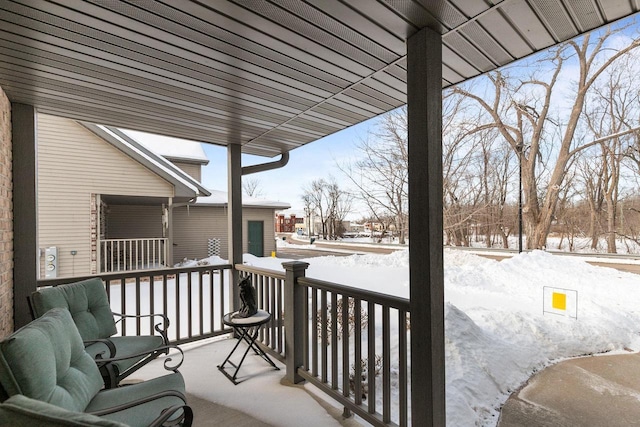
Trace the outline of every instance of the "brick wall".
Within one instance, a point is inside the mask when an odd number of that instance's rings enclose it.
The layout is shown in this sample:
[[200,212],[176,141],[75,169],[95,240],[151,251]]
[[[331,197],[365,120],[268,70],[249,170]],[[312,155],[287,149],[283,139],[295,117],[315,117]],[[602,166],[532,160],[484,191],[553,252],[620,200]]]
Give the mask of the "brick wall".
[[11,107],[8,99],[0,86],[0,338],[5,337],[13,331],[13,216],[12,193],[12,153],[11,130]]

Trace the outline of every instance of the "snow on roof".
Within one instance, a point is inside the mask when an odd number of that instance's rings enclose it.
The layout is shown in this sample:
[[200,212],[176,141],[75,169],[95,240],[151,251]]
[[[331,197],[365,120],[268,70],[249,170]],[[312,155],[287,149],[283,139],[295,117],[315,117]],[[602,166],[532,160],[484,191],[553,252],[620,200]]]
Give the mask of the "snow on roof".
[[200,142],[157,135],[128,130],[122,130],[129,136],[155,153],[167,158],[179,160],[184,160],[207,164],[209,161],[204,151]]
[[[290,208],[290,204],[285,202],[273,201],[262,199],[245,196],[242,196],[243,207],[257,207],[279,209],[286,209]],[[209,190],[212,195],[205,197],[199,197],[194,205],[211,206],[226,206],[228,202],[228,193],[223,191],[215,190]]]

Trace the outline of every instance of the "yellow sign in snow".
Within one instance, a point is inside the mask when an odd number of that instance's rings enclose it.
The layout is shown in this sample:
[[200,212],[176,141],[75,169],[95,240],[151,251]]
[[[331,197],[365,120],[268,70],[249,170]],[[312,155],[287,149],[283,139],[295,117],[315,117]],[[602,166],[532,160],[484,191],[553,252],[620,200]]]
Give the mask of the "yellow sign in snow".
[[566,293],[553,292],[552,295],[552,308],[560,310],[566,310],[567,297]]
[[578,292],[575,290],[561,288],[549,287],[545,286],[543,289],[543,312],[553,314],[564,316],[571,318],[577,319],[578,299]]

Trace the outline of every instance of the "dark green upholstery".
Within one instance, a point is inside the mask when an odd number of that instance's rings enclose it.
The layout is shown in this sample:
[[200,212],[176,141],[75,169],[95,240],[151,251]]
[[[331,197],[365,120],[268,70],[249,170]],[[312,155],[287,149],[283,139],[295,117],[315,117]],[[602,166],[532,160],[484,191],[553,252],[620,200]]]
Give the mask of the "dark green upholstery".
[[89,414],[69,411],[56,406],[20,395],[15,395],[10,398],[0,405],[0,426],[25,427],[84,427],[88,426],[103,427],[127,427],[127,425],[122,423],[105,419]]
[[49,311],[50,315],[42,317],[25,326],[0,343],[0,382],[9,395],[21,394],[73,411],[83,411],[102,387],[103,381],[94,360],[84,350],[84,345],[67,310],[60,309]]
[[147,381],[111,389],[101,390],[102,380],[96,363],[86,351],[69,311],[65,309],[54,308],[0,342],[0,384],[10,396],[21,395],[55,406],[68,411],[94,413],[104,419],[124,423],[130,426],[148,426],[168,408],[182,407],[174,416],[191,413],[184,398],[185,386],[181,374],[177,372]]
[[[110,307],[105,287],[101,278],[94,278],[53,287],[41,288],[31,294],[30,303],[34,317],[39,317],[52,308],[64,308],[69,310],[82,338],[85,342],[87,352],[94,358],[100,354],[102,359],[114,357],[121,358],[140,353],[139,357],[118,360],[102,367],[101,372],[106,388],[115,387],[122,380],[149,361],[166,352],[158,349],[168,344],[166,336],[155,335],[141,336],[111,337],[117,332],[116,323]],[[89,340],[108,339],[113,345],[115,349],[115,354],[111,355],[107,346],[103,343],[90,343]]]
[[86,280],[60,286],[39,289],[31,295],[31,303],[35,317],[39,317],[51,309],[57,307],[69,309],[83,341],[109,337],[117,332],[114,318],[102,280],[98,277]]

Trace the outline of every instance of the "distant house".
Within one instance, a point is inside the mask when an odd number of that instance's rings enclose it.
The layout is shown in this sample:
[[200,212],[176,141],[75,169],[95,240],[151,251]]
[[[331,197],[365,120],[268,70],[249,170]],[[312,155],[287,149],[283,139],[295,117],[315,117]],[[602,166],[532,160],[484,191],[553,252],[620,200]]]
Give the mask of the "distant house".
[[298,214],[294,213],[277,212],[275,220],[275,231],[278,233],[289,233],[296,232],[299,230],[306,230],[305,217]]
[[[38,114],[38,243],[40,250],[40,277],[61,277],[94,274],[111,271],[171,266],[186,257],[199,259],[214,253],[227,258],[227,222],[226,193],[210,191],[200,184],[201,168],[209,162],[197,142],[192,149],[170,152],[167,146],[149,148],[116,129],[43,114]],[[288,208],[287,204],[243,199],[244,250],[260,256],[268,255],[275,249],[274,230],[274,210]],[[153,150],[164,152],[163,157]]]

